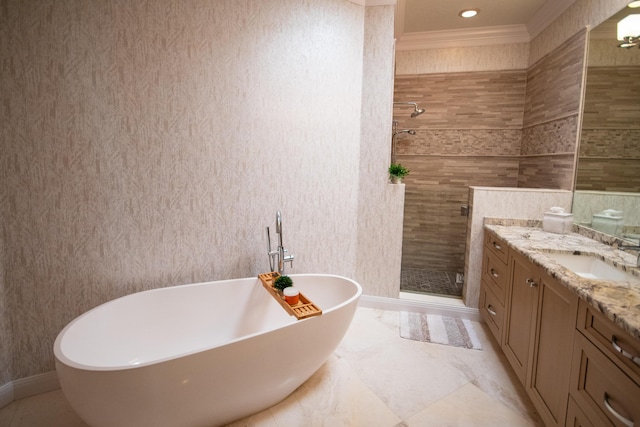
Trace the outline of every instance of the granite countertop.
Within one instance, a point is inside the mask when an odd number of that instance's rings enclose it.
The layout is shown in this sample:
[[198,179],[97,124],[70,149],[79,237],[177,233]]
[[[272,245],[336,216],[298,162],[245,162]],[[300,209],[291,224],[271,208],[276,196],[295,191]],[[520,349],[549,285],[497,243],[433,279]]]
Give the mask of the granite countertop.
[[485,227],[507,242],[510,248],[514,249],[536,264],[542,267],[551,275],[580,297],[636,338],[640,340],[640,283],[623,282],[589,279],[579,276],[547,257],[544,253],[571,253],[578,252],[583,255],[593,255],[640,278],[640,269],[636,267],[637,256],[632,253],[625,252],[577,233],[562,234],[548,233],[537,227],[510,225],[492,225],[485,223]]

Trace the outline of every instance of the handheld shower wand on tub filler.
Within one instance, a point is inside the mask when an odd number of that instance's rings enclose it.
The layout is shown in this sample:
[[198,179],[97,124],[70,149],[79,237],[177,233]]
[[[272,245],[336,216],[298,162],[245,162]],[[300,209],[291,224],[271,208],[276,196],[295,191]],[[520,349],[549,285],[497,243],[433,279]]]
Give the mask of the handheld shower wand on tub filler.
[[[272,250],[270,234],[270,229],[266,226],[269,262],[270,266],[270,271],[276,271],[276,263],[277,265],[277,271],[280,275],[284,275],[285,263],[289,263],[291,267],[295,256],[293,255],[285,255],[289,252],[284,246],[283,242],[282,223],[281,211],[277,211],[276,216],[276,232],[278,235],[278,245],[276,250]],[[276,262],[277,257],[277,263]]]

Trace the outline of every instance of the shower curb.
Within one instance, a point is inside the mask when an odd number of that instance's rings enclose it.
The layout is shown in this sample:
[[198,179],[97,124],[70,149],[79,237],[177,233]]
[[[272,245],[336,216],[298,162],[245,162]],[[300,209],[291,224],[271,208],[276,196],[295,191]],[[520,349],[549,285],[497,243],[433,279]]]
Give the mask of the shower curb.
[[368,295],[361,295],[359,303],[360,307],[372,308],[395,311],[406,311],[440,315],[465,319],[481,322],[479,310],[475,308],[463,306],[445,304],[436,302],[430,302],[414,301],[396,298],[383,297]]

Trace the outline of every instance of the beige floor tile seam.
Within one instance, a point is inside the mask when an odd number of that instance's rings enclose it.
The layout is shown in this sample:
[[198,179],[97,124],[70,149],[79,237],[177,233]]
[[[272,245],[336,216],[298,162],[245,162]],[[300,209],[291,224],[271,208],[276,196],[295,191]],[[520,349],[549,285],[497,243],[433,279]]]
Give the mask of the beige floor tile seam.
[[490,400],[495,404],[500,406],[504,410],[520,418],[524,421],[526,420],[525,415],[518,411],[514,408],[497,399],[489,394],[484,390],[472,382],[470,382],[457,388],[457,389],[446,395],[429,405],[420,412],[424,412],[424,411],[434,407],[440,402],[445,401],[454,395],[458,393],[467,387],[473,387],[475,391],[480,393]]

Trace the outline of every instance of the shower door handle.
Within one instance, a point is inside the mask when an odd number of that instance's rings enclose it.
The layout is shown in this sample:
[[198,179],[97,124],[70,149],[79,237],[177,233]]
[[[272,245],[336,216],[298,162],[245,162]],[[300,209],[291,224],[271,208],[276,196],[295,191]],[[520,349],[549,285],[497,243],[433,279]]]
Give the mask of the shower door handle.
[[460,216],[463,216],[468,217],[469,215],[469,207],[468,205],[464,205],[460,207]]

